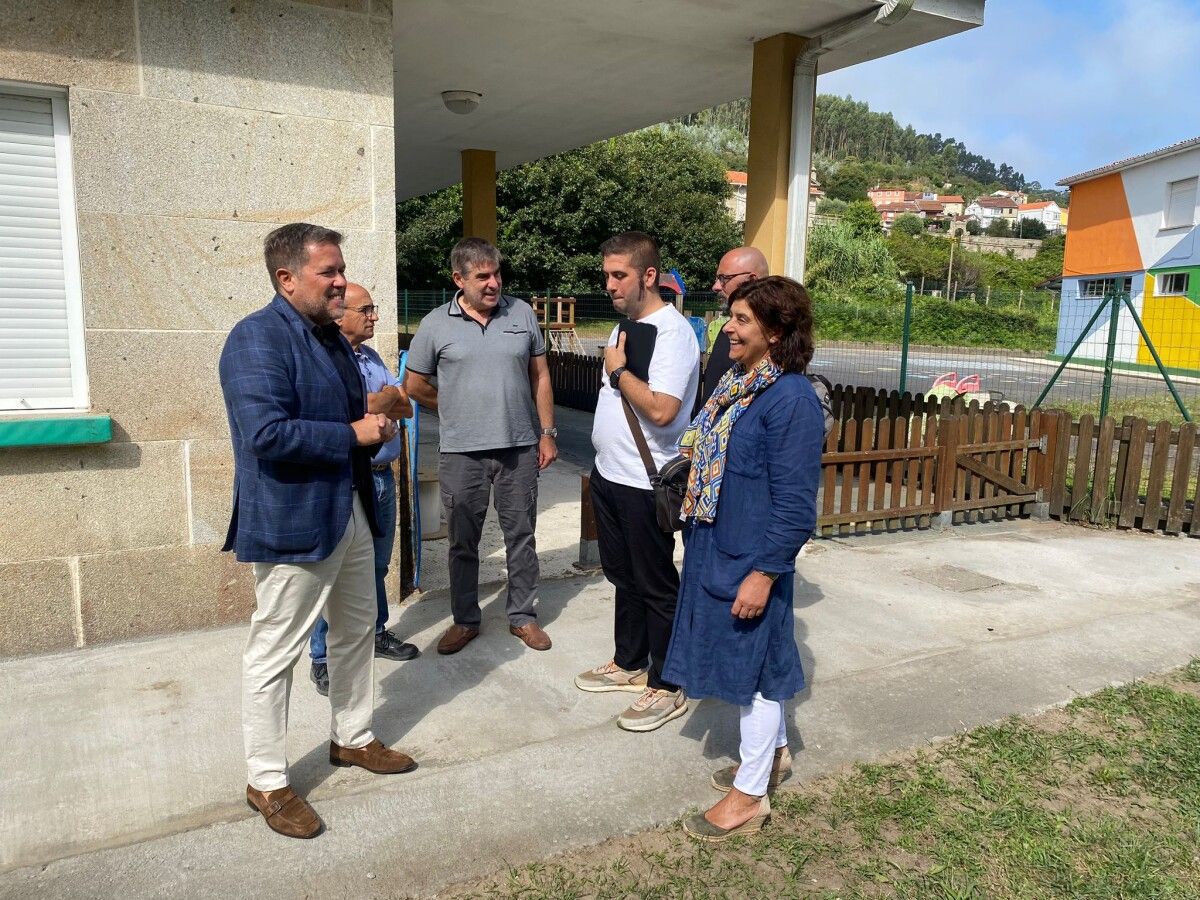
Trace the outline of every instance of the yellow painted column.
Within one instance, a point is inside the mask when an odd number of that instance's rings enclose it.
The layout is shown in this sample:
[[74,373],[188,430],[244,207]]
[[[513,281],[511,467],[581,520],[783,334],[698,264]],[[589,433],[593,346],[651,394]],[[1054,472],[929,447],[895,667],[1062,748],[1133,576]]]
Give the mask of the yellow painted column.
[[496,151],[477,149],[461,150],[463,197],[463,236],[483,238],[495,245],[497,239],[496,180]]
[[787,209],[790,169],[794,70],[796,59],[805,46],[805,38],[791,34],[778,34],[756,42],[753,51],[745,233],[745,244],[759,248],[766,256],[772,273],[783,273],[787,242]]

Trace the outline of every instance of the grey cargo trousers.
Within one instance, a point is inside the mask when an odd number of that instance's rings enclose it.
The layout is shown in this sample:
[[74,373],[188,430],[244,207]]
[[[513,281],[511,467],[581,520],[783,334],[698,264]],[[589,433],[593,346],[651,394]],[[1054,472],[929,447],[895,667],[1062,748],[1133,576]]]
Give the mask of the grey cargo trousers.
[[534,605],[539,576],[539,565],[535,543],[535,535],[538,483],[537,446],[518,447],[462,453],[440,453],[439,474],[441,494],[448,522],[449,554],[449,575],[453,619],[456,624],[478,628],[481,617],[479,602],[479,545],[489,502],[493,494],[498,520],[505,540],[508,581],[506,612],[511,625],[519,627],[536,620]]

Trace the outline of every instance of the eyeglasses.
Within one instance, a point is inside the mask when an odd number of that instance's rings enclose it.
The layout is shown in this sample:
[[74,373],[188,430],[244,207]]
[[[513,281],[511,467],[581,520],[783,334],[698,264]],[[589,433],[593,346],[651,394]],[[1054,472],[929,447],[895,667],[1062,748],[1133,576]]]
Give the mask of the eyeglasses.
[[379,315],[380,309],[377,305],[366,305],[359,307],[346,307],[346,311],[353,311],[361,314],[367,317],[375,316]]
[[718,273],[715,277],[715,280],[724,288],[729,282],[736,278],[747,275],[752,275],[755,273],[747,272],[741,272],[743,273],[727,274]]

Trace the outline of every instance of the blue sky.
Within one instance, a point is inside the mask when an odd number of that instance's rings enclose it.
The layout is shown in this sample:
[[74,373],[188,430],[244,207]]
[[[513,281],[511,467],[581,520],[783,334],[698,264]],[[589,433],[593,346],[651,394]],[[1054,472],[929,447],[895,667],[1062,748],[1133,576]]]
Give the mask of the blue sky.
[[817,90],[867,101],[873,110],[891,112],[901,124],[910,124],[918,131],[954,136],[972,151],[997,162],[1008,162],[1029,179],[1048,187],[1061,178],[1200,135],[1200,0],[988,0],[982,28],[819,78]]

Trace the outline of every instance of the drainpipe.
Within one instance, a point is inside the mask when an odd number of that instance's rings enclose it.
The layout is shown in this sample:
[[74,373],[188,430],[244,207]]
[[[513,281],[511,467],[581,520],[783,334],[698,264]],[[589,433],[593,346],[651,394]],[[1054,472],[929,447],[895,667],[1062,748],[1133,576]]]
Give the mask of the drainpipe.
[[785,257],[785,275],[803,282],[808,228],[809,182],[812,160],[812,146],[818,57],[830,51],[841,47],[878,28],[891,26],[903,19],[912,8],[914,0],[887,0],[878,10],[843,21],[809,39],[805,50],[796,60],[793,83],[792,120],[787,225],[788,238]]

